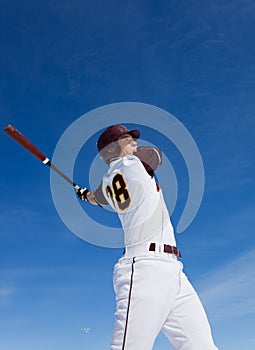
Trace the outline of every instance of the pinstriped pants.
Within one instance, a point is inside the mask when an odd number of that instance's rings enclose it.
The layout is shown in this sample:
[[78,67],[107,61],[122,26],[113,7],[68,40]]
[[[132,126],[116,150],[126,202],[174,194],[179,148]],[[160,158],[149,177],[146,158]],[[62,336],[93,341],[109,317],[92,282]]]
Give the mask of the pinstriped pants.
[[116,311],[111,350],[152,350],[155,339],[161,330],[167,337],[173,350],[217,350],[212,338],[210,327],[203,307],[195,291],[182,270],[182,264],[171,254],[150,252],[145,256],[131,257],[123,256],[114,267],[114,272],[113,279],[116,296]]

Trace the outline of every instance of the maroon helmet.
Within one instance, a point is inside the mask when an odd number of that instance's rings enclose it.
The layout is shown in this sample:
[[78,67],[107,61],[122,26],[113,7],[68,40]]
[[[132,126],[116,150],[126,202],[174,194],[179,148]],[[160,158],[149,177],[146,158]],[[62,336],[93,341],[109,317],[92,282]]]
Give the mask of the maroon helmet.
[[[97,145],[98,151],[104,160],[108,163],[111,158],[118,156],[119,149],[114,142],[120,137],[126,134],[127,134],[131,135],[134,139],[138,139],[140,136],[140,132],[137,130],[130,130],[125,127],[126,126],[118,125],[113,125],[109,127],[108,127],[100,136],[97,142]],[[111,147],[107,147],[110,146],[111,144]]]

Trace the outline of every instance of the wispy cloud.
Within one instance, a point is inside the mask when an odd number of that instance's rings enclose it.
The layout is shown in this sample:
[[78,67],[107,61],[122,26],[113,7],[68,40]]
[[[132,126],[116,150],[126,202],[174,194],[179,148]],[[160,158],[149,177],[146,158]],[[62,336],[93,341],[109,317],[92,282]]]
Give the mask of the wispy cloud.
[[212,310],[212,317],[216,319],[225,319],[233,317],[249,315],[255,314],[255,282],[254,284],[255,276],[255,248],[245,254],[238,257],[238,249],[237,252],[237,258],[221,268],[203,277],[202,281],[200,284],[200,296],[207,309]]
[[1,286],[0,287],[0,306],[5,306],[10,304],[12,298],[15,294],[17,292],[16,288],[13,287],[8,285],[3,285]]
[[13,294],[15,291],[15,289],[11,287],[0,287],[0,298],[3,299],[1,298],[6,298],[12,295],[13,295]]
[[28,293],[43,294],[61,293],[63,294],[71,292],[77,292],[83,288],[88,289],[94,288],[97,272],[95,268],[87,270],[87,273],[90,277],[86,281],[82,279],[82,280],[78,277],[84,274],[84,269],[81,269],[69,267],[56,267],[54,268],[39,267],[35,268],[27,268],[5,269],[0,270],[0,305],[4,305],[5,303],[9,302],[14,298],[20,298]]

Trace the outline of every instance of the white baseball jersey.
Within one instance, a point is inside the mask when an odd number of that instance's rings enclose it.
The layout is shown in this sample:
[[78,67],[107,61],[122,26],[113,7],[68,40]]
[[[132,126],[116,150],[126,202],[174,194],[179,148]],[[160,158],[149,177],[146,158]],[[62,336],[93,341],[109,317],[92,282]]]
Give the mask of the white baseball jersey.
[[113,160],[98,189],[93,192],[98,203],[104,205],[108,204],[115,210],[119,217],[125,234],[125,253],[114,267],[113,279],[116,296],[116,308],[111,350],[152,350],[154,342],[160,330],[168,337],[172,350],[217,350],[212,338],[210,327],[202,305],[194,289],[183,272],[182,267],[175,254],[167,253],[161,249],[151,251],[149,247],[153,241],[155,246],[176,245],[172,226],[162,193],[157,185],[153,176],[153,172],[161,162],[161,158],[157,154],[157,149],[147,148],[140,148],[136,155],[127,156]]
[[158,242],[163,242],[171,245],[175,245],[175,241],[173,229],[165,203],[162,192],[157,185],[154,178],[148,174],[139,158],[134,155],[132,156],[126,156],[122,158],[118,158],[110,163],[108,171],[102,181],[102,192],[108,203],[118,215],[124,231],[125,246],[128,246],[145,242],[152,238]]

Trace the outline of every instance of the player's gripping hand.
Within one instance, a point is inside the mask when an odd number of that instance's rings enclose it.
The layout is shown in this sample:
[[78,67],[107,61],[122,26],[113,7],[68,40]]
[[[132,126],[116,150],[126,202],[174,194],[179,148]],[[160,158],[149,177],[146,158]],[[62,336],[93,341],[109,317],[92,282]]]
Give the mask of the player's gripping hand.
[[87,194],[88,196],[89,191],[85,186],[84,188],[80,188],[76,191],[78,192],[76,193],[78,198],[83,201],[88,201]]

